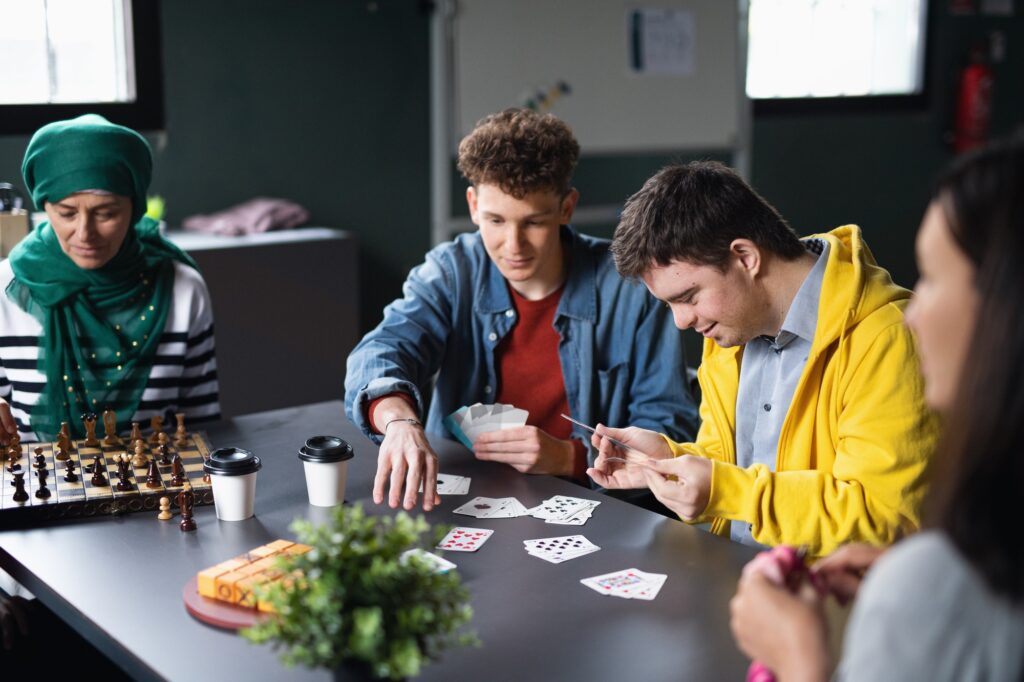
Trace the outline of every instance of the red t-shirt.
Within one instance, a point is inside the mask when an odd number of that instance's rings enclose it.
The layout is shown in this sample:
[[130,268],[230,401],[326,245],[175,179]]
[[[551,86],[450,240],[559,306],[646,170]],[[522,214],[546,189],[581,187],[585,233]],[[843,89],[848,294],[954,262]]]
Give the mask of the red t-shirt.
[[[560,338],[552,324],[565,285],[541,300],[530,301],[510,287],[512,302],[517,314],[517,322],[496,349],[498,381],[497,402],[514,405],[529,412],[528,424],[538,427],[555,438],[569,440],[573,425],[559,415],[570,414],[558,351]],[[581,479],[586,468],[585,447],[579,440],[573,440],[575,456],[573,477]]]

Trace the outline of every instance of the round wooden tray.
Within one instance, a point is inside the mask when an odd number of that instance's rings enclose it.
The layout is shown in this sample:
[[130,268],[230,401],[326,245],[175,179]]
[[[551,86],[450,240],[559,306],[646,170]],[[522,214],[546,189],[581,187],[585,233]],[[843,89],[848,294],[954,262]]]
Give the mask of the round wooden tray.
[[236,630],[253,625],[269,615],[252,608],[242,607],[202,596],[198,592],[197,579],[194,575],[184,586],[182,595],[185,607],[189,614],[200,621],[219,628]]

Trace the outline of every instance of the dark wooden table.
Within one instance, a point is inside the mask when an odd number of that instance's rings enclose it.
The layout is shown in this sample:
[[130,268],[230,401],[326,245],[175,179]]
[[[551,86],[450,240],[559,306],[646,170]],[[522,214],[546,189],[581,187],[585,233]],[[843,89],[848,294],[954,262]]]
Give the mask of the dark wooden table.
[[[475,627],[483,646],[449,651],[420,677],[425,680],[742,680],[748,663],[734,645],[728,626],[728,604],[743,564],[753,556],[753,550],[553,477],[521,475],[506,466],[479,462],[458,443],[433,436],[443,472],[473,477],[469,496],[444,496],[442,506],[426,516],[430,522],[491,528],[496,532],[477,553],[449,553],[471,593]],[[294,518],[325,519],[328,511],[307,504],[302,465],[295,454],[308,436],[338,434],[354,445],[356,456],[350,463],[346,500],[380,513],[393,513],[370,499],[377,449],[345,419],[341,402],[334,401],[244,416],[206,427],[212,445],[244,447],[262,458],[264,465],[257,482],[256,517],[240,522],[218,522],[212,507],[196,508],[197,533],[180,533],[175,522],[159,522],[154,512],[0,532],[0,566],[135,678],[185,680],[331,679],[330,672],[283,668],[269,647],[252,645],[232,633],[201,624],[186,613],[181,598],[182,587],[197,571],[278,538],[293,538],[287,527]],[[583,527],[552,525],[531,517],[487,520],[451,514],[453,509],[474,496],[516,497],[528,508],[557,493],[602,500]],[[578,582],[581,578],[632,567],[669,576],[656,601],[626,600],[597,594]],[[582,533],[602,550],[558,565],[527,555],[521,542],[525,539]]]

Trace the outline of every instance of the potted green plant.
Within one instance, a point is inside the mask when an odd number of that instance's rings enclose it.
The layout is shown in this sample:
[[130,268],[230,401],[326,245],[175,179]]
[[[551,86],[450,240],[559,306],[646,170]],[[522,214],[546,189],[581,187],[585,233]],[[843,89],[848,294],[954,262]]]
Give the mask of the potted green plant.
[[[312,547],[308,553],[280,559],[278,567],[287,577],[256,590],[259,598],[272,604],[275,614],[241,633],[255,643],[269,642],[280,651],[283,663],[335,669],[342,665],[360,667],[374,677],[397,679],[414,676],[446,648],[479,643],[474,633],[460,630],[473,617],[468,594],[456,572],[440,573],[414,555],[403,557],[404,552],[421,544],[421,538],[431,530],[425,519],[400,512],[394,517],[367,515],[360,505],[336,507],[329,522],[320,526],[298,519],[291,525],[299,541]],[[432,548],[446,529],[437,527]]]

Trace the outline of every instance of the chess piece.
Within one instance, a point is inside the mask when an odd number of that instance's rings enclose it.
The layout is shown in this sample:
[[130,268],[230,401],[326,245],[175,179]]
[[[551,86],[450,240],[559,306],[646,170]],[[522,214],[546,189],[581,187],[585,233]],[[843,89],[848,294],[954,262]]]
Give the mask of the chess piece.
[[175,453],[171,461],[172,475],[170,482],[170,486],[181,486],[187,483],[183,461],[178,453]]
[[7,467],[7,471],[12,474],[22,469],[20,462],[20,456],[18,457],[12,457]]
[[190,485],[186,481],[183,488],[178,494],[177,499],[181,517],[179,527],[183,532],[194,531],[197,527],[193,519],[194,494]]
[[[20,459],[22,452],[20,438],[20,434],[16,431],[11,437],[7,449],[7,455],[14,463]],[[3,448],[0,448],[0,461],[2,461]]]
[[185,413],[175,413],[177,424],[175,435],[175,446],[179,448],[187,446],[187,433],[185,425]]
[[164,420],[162,415],[154,415],[150,421],[150,427],[152,432],[148,440],[151,445],[159,442],[159,436],[163,434]]
[[48,470],[44,468],[37,471],[38,481],[39,486],[35,493],[35,497],[42,499],[47,499],[51,496],[51,492],[46,484],[47,482]]
[[132,422],[131,432],[129,438],[129,442],[133,450],[136,443],[141,442],[145,449],[145,441],[143,438],[139,422]]
[[152,489],[163,487],[157,461],[156,459],[151,459],[148,466],[146,482],[146,487]]
[[131,461],[132,465],[139,468],[147,466],[149,463],[149,458],[144,453],[145,445],[140,441],[134,441],[134,456]]
[[29,496],[26,490],[24,478],[25,472],[17,472],[13,474],[14,478],[12,484],[16,488],[12,499],[16,502],[24,502],[28,500]]
[[160,498],[159,503],[159,513],[157,518],[162,521],[166,521],[172,519],[173,515],[170,510],[170,499],[165,496]]
[[105,435],[102,443],[107,446],[117,446],[123,444],[121,439],[117,434],[117,421],[116,412],[108,408],[103,413],[103,420]]
[[92,473],[91,482],[92,485],[98,487],[105,487],[109,485],[109,483],[103,473],[103,466],[100,455],[96,455],[90,469]]
[[127,454],[121,454],[117,460],[117,472],[118,482],[115,487],[119,491],[127,491],[132,489],[132,485],[130,479],[130,474],[131,460]]
[[160,433],[159,438],[159,444],[157,447],[157,453],[159,456],[159,464],[162,466],[167,466],[171,464],[168,442],[168,437],[166,433]]
[[46,460],[42,446],[34,449],[35,461],[33,465],[36,470],[41,469],[46,467]]
[[88,412],[80,416],[86,431],[86,436],[81,445],[92,447],[99,447],[100,443],[96,436],[96,429],[97,417],[94,413]]
[[65,468],[66,472],[64,476],[64,481],[72,483],[77,482],[79,479],[75,471],[75,463],[73,459],[69,459],[65,461]]
[[54,453],[54,459],[58,461],[64,461],[68,459],[71,448],[71,442],[69,426],[68,422],[61,422],[61,427],[57,439],[56,447]]

